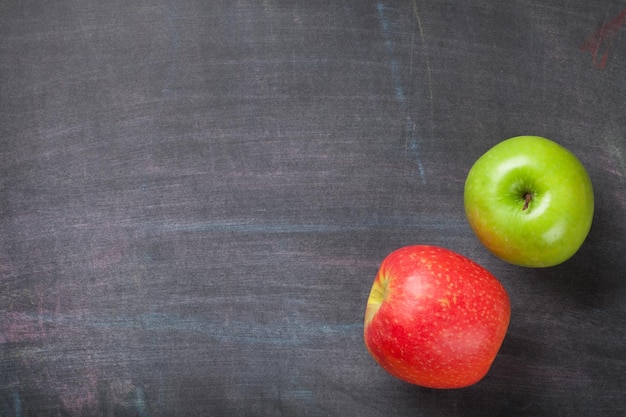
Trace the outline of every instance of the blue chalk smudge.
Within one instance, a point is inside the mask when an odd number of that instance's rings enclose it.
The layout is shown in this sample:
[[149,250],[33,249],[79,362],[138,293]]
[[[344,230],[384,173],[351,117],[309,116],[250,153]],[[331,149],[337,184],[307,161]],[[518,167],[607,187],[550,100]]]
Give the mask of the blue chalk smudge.
[[141,387],[137,387],[136,390],[135,406],[138,414],[141,417],[148,417],[145,404],[145,395],[143,390]]
[[394,46],[391,37],[391,33],[389,25],[384,13],[384,6],[380,1],[377,6],[378,15],[384,37],[385,37],[385,45],[387,52],[390,56],[390,63],[392,79],[396,99],[404,103],[407,100],[400,80],[399,71],[399,67],[397,59],[393,56],[395,52]]
[[167,28],[170,36],[171,54],[172,54],[170,64],[168,68],[165,84],[163,89],[163,93],[171,93],[171,88],[174,82],[174,78],[177,70],[177,59],[179,44],[178,32],[176,28],[175,21],[177,17],[177,9],[175,0],[171,0],[169,3],[169,13],[166,20]]
[[415,125],[411,118],[407,116],[406,126],[406,130],[407,134],[410,139],[409,143],[408,148],[415,156],[416,161],[422,182],[425,183],[425,173],[423,165],[419,157],[420,154],[419,143],[415,130]]
[[13,391],[14,412],[15,417],[22,417],[22,404],[21,399],[19,393],[15,388]]
[[[405,114],[408,113],[407,101],[406,97],[399,73],[399,64],[397,58],[395,58],[395,50],[391,35],[391,29],[388,21],[385,15],[385,5],[381,2],[377,2],[377,8],[378,16],[385,41],[385,47],[390,60],[390,67],[395,99],[400,103]],[[425,171],[420,156],[419,142],[415,127],[415,123],[407,116],[405,132],[408,138],[408,143],[407,150],[411,152],[414,156],[417,164],[419,173],[422,183],[426,183],[425,176]]]
[[[196,220],[182,221],[178,220],[157,222],[148,221],[138,224],[129,225],[129,227],[141,226],[143,238],[147,238],[172,233],[217,233],[240,234],[330,234],[352,232],[372,231],[378,229],[400,228],[404,230],[413,229],[417,232],[424,230],[439,230],[443,228],[451,231],[465,226],[465,219],[452,219],[448,216],[441,214],[425,217],[418,214],[403,216],[377,216],[373,218],[365,218],[357,222],[349,221],[330,223],[298,223],[259,219],[205,220]],[[418,148],[419,142],[415,134],[409,147]]]
[[[283,323],[275,322],[261,326],[256,322],[231,321],[227,323],[208,321],[201,317],[191,317],[160,313],[147,313],[130,317],[115,317],[101,316],[81,317],[52,315],[42,317],[47,323],[66,326],[73,328],[89,328],[105,330],[131,331],[136,330],[161,333],[180,332],[199,335],[225,343],[239,343],[264,345],[287,346],[319,345],[321,340],[335,340],[340,336],[358,339],[362,334],[363,322],[331,324],[295,322],[288,325]],[[148,415],[144,392],[141,387],[136,387],[133,404],[142,417]],[[16,408],[21,406],[18,395],[14,393]]]
[[[385,228],[400,227],[404,229],[414,229],[421,230],[425,229],[436,230],[443,227],[455,230],[463,225],[464,219],[458,220],[451,219],[443,215],[425,217],[418,215],[411,215],[407,216],[379,216],[374,219],[365,219],[357,223],[317,223],[305,224],[256,220],[224,221],[217,220],[211,221],[200,221],[146,222],[142,224],[147,236],[156,236],[166,233],[240,233],[244,234],[255,233],[267,234],[334,233],[369,231],[378,228]],[[412,143],[409,143],[409,148],[413,147],[416,153],[419,143],[416,135],[412,134]]]

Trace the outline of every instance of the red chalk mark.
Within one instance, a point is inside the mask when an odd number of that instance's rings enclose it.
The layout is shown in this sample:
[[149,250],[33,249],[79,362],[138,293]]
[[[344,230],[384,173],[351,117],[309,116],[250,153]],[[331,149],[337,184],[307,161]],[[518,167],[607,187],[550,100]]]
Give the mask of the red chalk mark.
[[[605,68],[609,53],[612,44],[612,40],[626,20],[626,7],[614,18],[606,23],[580,46],[580,50],[591,52],[593,60],[595,68]],[[601,58],[598,60],[600,53],[602,53]]]

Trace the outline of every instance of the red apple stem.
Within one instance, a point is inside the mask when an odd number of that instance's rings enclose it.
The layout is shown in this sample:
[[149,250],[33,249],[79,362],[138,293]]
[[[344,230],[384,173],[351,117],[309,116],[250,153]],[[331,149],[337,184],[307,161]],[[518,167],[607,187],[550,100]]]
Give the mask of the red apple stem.
[[522,209],[524,211],[528,209],[530,201],[532,200],[532,194],[528,192],[524,195],[525,202],[524,205]]

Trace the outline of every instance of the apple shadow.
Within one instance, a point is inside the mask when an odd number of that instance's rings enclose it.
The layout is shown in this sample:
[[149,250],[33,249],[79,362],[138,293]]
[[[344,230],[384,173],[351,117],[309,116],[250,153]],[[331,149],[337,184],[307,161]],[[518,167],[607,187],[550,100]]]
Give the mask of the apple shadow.
[[601,308],[613,306],[623,301],[623,296],[626,292],[626,282],[623,278],[625,263],[626,244],[624,240],[625,232],[623,222],[615,221],[624,210],[613,195],[596,195],[596,205],[593,223],[587,238],[577,253],[568,260],[561,264],[553,267],[533,270],[529,275],[537,282],[544,286],[544,290],[554,297],[569,297],[576,308]]
[[526,390],[521,390],[509,381],[488,376],[473,386],[458,389],[444,390],[433,389],[414,386],[405,386],[405,393],[407,403],[412,404],[415,409],[419,409],[422,415],[451,415],[467,417],[509,417],[535,415],[544,415],[545,407],[539,402],[534,401],[533,397],[541,395],[541,392],[530,393]]

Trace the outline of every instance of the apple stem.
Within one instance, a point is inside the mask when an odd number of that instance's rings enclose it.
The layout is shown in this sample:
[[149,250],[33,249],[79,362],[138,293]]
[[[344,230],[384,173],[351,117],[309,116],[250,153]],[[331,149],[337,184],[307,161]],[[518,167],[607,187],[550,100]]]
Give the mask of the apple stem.
[[524,205],[522,209],[524,211],[528,209],[530,201],[532,200],[532,194],[528,192],[524,195],[525,202]]

